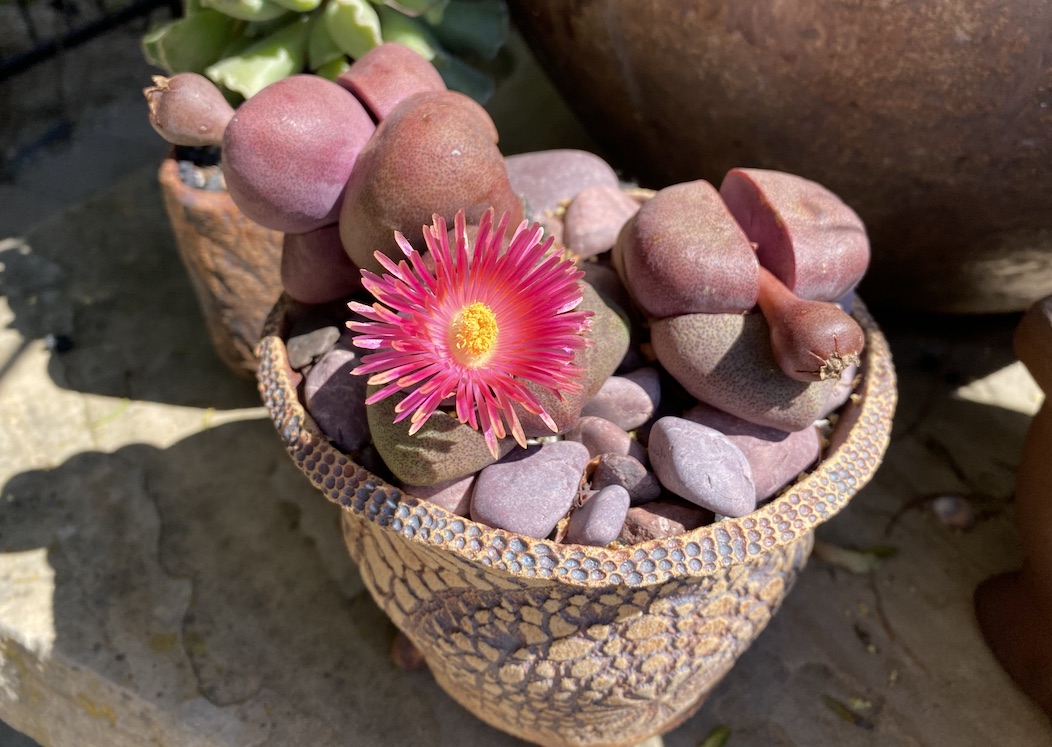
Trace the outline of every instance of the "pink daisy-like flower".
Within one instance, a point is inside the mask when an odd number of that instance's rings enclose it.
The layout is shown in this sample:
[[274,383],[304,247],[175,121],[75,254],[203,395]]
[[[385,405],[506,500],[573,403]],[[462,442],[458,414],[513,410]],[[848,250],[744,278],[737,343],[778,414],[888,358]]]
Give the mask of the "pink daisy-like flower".
[[554,432],[557,426],[525,384],[532,382],[558,394],[581,391],[581,370],[573,363],[574,351],[584,347],[592,311],[573,311],[582,301],[581,272],[572,261],[551,250],[552,238],[541,243],[542,227],[522,222],[516,229],[506,252],[501,251],[509,217],[505,213],[494,227],[492,208],[483,216],[470,252],[463,210],[454,219],[455,245],[450,247],[445,219],[435,214],[432,227],[424,226],[424,239],[434,261],[434,273],[427,268],[420,254],[396,231],[395,238],[407,259],[396,263],[379,251],[374,254],[388,273],[381,276],[362,270],[363,285],[379,302],[369,306],[352,301],[350,309],[369,321],[348,321],[348,327],[359,333],[354,339],[355,346],[376,351],[365,355],[353,374],[370,374],[369,384],[382,386],[365,400],[369,405],[401,391],[409,392],[395,407],[395,423],[410,417],[410,434],[416,433],[447,398],[454,397],[457,419],[482,432],[492,454],[498,456],[497,441],[509,433],[524,447],[526,438],[512,404],[518,403],[528,412],[538,415]]

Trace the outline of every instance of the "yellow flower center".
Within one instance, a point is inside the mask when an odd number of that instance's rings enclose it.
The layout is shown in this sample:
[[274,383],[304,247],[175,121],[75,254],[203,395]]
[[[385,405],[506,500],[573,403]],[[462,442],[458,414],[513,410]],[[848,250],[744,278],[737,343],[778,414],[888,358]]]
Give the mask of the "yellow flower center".
[[452,340],[458,362],[468,366],[478,366],[486,361],[497,339],[498,329],[494,313],[488,306],[480,302],[474,302],[457,313],[453,319],[451,326]]

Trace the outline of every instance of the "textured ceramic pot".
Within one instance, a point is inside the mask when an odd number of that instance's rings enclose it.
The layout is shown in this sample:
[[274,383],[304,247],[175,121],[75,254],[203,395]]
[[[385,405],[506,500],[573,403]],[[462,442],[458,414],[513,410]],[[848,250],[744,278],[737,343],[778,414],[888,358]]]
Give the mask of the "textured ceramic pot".
[[282,292],[280,269],[283,234],[260,226],[246,217],[236,206],[227,192],[195,189],[183,183],[179,177],[178,162],[168,157],[159,168],[159,179],[164,205],[171,225],[180,257],[189,275],[213,345],[220,359],[239,376],[251,378],[256,368],[255,349],[267,315]]
[[509,0],[514,19],[542,64],[591,133],[609,149],[611,160],[653,188],[704,177],[717,183],[729,168],[741,166],[772,169],[798,174],[827,186],[855,209],[867,225],[874,256],[861,291],[870,302],[931,311],[980,312],[1022,310],[1052,289],[1052,42],[1052,4],[1037,0],[910,0],[891,4],[850,0],[804,0],[775,4],[743,0],[599,0],[569,4],[561,0]]
[[523,739],[547,746],[632,745],[676,726],[691,715],[771,619],[809,558],[815,526],[835,515],[874,474],[888,443],[897,394],[888,343],[860,303],[855,314],[868,335],[859,389],[838,420],[827,454],[812,473],[762,508],[742,518],[725,520],[675,537],[614,549],[555,543],[486,527],[409,495],[363,468],[331,445],[301,405],[296,389],[300,376],[290,369],[283,338],[288,332],[290,303],[281,301],[268,319],[259,348],[259,390],[276,428],[295,463],[323,494],[342,508],[346,543],[374,600],[419,649],[438,682],[453,698],[485,722]]

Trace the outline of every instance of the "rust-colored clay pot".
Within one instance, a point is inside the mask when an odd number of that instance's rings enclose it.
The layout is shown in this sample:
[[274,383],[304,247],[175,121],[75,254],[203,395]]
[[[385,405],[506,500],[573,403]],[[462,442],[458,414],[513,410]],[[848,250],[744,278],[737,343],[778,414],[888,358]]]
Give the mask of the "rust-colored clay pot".
[[[1016,476],[1014,510],[1024,561],[1020,570],[990,578],[977,588],[975,599],[978,622],[988,644],[1006,671],[1047,714],[1052,718],[1052,470],[1048,467],[1052,456],[1052,400],[1046,399],[1032,421],[1026,436]],[[1052,393],[1052,295],[1031,306],[1020,323],[1014,338],[1015,352],[1047,396]]]
[[651,188],[701,178],[718,183],[730,168],[741,166],[773,169],[801,175],[829,187],[857,211],[869,230],[874,260],[861,289],[871,302],[927,311],[986,312],[1021,310],[1052,288],[1052,4],[1037,0],[913,0],[891,3],[826,0],[768,3],[734,0],[599,0],[571,3],[560,0],[510,0],[513,17],[541,63],[594,137],[609,148],[612,160]]
[[292,459],[316,487],[342,508],[346,543],[374,600],[421,652],[437,681],[453,698],[484,721],[515,736],[547,746],[632,745],[673,728],[691,715],[770,620],[809,558],[815,526],[836,514],[874,474],[888,443],[897,394],[888,344],[860,303],[855,312],[868,337],[858,393],[842,412],[827,454],[814,471],[773,501],[745,517],[726,520],[677,536],[614,549],[556,543],[489,528],[407,494],[373,474],[330,444],[300,403],[285,347],[291,305],[285,297],[268,319],[260,345],[258,377],[261,396]]
[[160,167],[159,178],[165,209],[172,227],[180,257],[189,275],[215,349],[222,362],[240,376],[251,379],[256,368],[255,350],[266,316],[281,293],[280,266],[283,234],[260,226],[246,217],[236,206],[227,192],[195,189],[184,184],[179,177],[177,161],[167,157]]

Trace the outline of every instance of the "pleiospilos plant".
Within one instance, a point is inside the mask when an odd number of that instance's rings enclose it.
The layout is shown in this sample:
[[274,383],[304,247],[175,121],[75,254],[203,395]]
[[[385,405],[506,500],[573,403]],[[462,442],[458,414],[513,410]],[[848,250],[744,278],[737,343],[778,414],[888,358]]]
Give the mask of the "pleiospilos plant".
[[404,490],[482,523],[525,535],[597,545],[653,539],[713,521],[714,516],[743,516],[776,494],[821,457],[820,427],[851,394],[866,337],[848,311],[870,255],[864,228],[855,213],[824,187],[797,176],[755,169],[731,169],[718,189],[701,179],[647,194],[623,192],[612,169],[595,156],[571,151],[502,157],[493,121],[477,102],[447,88],[431,64],[402,44],[383,44],[368,51],[333,81],[299,74],[274,82],[232,111],[209,80],[191,73],[164,79],[147,92],[154,127],[173,142],[221,141],[224,172],[231,196],[247,216],[285,234],[281,271],[284,289],[298,304],[288,346],[306,408],[338,446]]
[[207,75],[234,103],[251,97],[271,83],[295,74],[311,72],[334,81],[351,63],[382,42],[398,42],[416,51],[433,65],[451,89],[463,92],[482,102],[493,93],[494,81],[488,69],[509,35],[509,20],[505,0],[248,0],[185,0],[182,17],[157,26],[143,37],[142,46],[146,60],[171,74],[191,72]]

